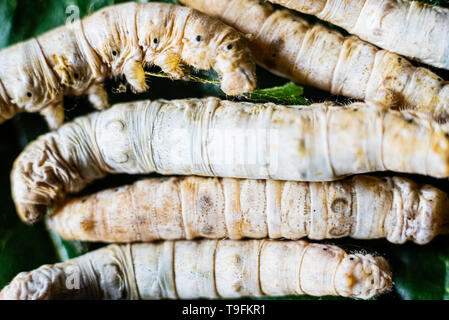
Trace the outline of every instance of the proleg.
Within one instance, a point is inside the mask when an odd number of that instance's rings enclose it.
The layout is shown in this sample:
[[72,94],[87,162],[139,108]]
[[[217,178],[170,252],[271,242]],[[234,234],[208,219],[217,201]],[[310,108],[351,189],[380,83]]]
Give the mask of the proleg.
[[30,272],[24,272],[15,277],[0,293],[0,299],[173,299],[226,298],[301,295],[323,296],[330,295],[367,299],[383,293],[391,289],[392,283],[391,275],[387,261],[381,257],[374,257],[368,254],[349,254],[340,248],[332,245],[315,244],[302,241],[281,241],[259,240],[234,241],[230,240],[203,240],[201,241],[169,241],[154,243],[123,245],[112,245],[66,262],[45,266]]
[[41,112],[46,118],[51,128],[59,127],[64,119],[63,96],[69,94],[87,94],[91,103],[99,110],[108,106],[107,94],[103,86],[105,79],[124,75],[134,92],[142,92],[148,89],[144,66],[155,65],[174,79],[180,79],[188,76],[186,67],[190,66],[199,69],[213,69],[220,75],[222,91],[230,95],[236,95],[251,91],[256,87],[255,65],[246,40],[240,33],[216,19],[189,8],[161,3],[142,3],[133,2],[107,7],[86,18],[50,31],[36,38],[15,45],[0,51],[0,121],[8,120],[17,112]]

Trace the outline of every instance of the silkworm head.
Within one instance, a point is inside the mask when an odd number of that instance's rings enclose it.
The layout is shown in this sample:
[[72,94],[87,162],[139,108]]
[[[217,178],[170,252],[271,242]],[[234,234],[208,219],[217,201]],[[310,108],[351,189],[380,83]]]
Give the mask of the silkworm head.
[[17,203],[16,206],[17,212],[22,221],[26,222],[28,224],[34,224],[41,220],[45,215],[47,211],[47,205],[35,204],[21,203]]
[[339,266],[335,275],[335,287],[338,293],[343,296],[350,296],[364,299],[368,299],[373,297],[390,289],[392,285],[391,275],[387,261],[381,257],[374,257],[370,255],[352,254],[345,256]]
[[125,47],[123,47],[123,44],[119,44],[112,41],[106,44],[105,44],[100,53],[104,62],[111,67],[113,76],[116,76],[123,73],[123,67],[127,61],[130,57],[130,51]]
[[26,223],[33,224],[39,221],[47,212],[47,205],[44,204],[48,202],[48,200],[45,195],[45,187],[41,186],[37,188],[32,188],[28,186],[24,178],[22,167],[20,164],[15,163],[14,167],[11,174],[11,186],[13,197],[19,217]]
[[224,92],[229,95],[236,95],[253,91],[257,87],[255,63],[252,55],[248,48],[246,40],[242,38],[238,39],[234,39],[226,39],[217,47],[215,56],[214,69],[218,71],[221,75],[221,87]]
[[46,214],[48,206],[65,194],[63,181],[73,183],[73,185],[80,185],[82,181],[76,179],[76,175],[70,171],[71,167],[61,160],[57,143],[52,132],[42,136],[28,145],[15,161],[11,173],[11,183],[12,197],[16,206],[18,214],[23,221],[29,223],[35,223]]
[[136,44],[135,25],[135,12],[137,4],[133,2],[130,2],[115,6],[103,8],[83,20],[83,27],[85,31],[85,35],[91,46],[100,57],[103,63],[110,68],[113,76],[117,76],[123,73],[123,68],[126,62],[134,58],[139,59],[140,50]]

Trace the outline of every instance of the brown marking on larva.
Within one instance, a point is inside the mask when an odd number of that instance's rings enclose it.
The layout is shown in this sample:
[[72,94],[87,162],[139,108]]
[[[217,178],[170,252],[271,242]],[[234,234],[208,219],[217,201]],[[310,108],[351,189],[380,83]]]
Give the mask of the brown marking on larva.
[[345,278],[347,279],[347,285],[350,289],[352,287],[355,281],[354,282],[354,278],[353,276],[349,274],[345,274]]
[[203,226],[201,230],[201,234],[205,236],[212,235],[214,230],[214,227],[211,225],[205,225],[207,226]]
[[181,183],[183,188],[186,189],[187,194],[192,194],[194,193],[196,184],[194,183],[189,179],[184,179],[186,180],[181,180],[180,183]]
[[331,205],[331,209],[334,213],[338,213],[342,214],[345,213],[348,206],[348,202],[346,199],[342,198],[338,198],[334,200]]
[[264,113],[265,108],[262,106],[258,106],[260,105],[252,107],[248,109],[243,110],[246,111],[248,114],[253,115],[257,115],[262,113],[263,111]]
[[264,59],[263,64],[269,69],[275,69],[276,67],[276,62],[273,60],[269,58],[268,59]]
[[382,7],[383,14],[382,19],[386,16],[397,7],[396,6],[392,1],[385,1]]
[[[399,92],[392,92],[392,109],[400,109],[407,105],[406,102],[406,100],[403,94]],[[408,109],[412,109],[414,108],[410,108]]]
[[95,221],[88,219],[84,219],[80,222],[80,226],[81,230],[85,231],[89,231],[93,229],[94,228],[96,224]]
[[272,42],[271,45],[271,52],[272,54],[276,54],[283,51],[285,44],[285,40],[281,38],[278,38]]
[[383,80],[383,85],[386,91],[387,98],[385,102],[389,104],[391,109],[395,109],[396,110],[401,108],[406,105],[406,100],[403,94],[395,90],[394,87],[389,85],[390,81],[397,81],[397,77],[394,77],[388,76]]
[[213,207],[214,203],[210,196],[206,194],[202,195],[201,195],[198,200],[198,207],[200,208],[200,212],[206,212],[210,210]]
[[235,283],[234,285],[233,283],[233,288],[235,292],[241,292],[242,288],[242,285],[239,283]]
[[105,17],[103,18],[107,19],[109,18],[109,12],[105,10],[100,13]]
[[241,264],[242,260],[240,255],[236,254],[233,256],[234,262],[234,264],[239,265]]
[[144,224],[144,219],[145,221],[144,217],[140,216],[142,215],[137,215],[135,219],[135,223],[140,226]]
[[298,153],[300,157],[305,157],[307,154],[307,149],[306,144],[304,139],[300,139],[298,142]]
[[330,235],[336,237],[340,237],[345,235],[346,234],[344,228],[340,228],[334,227],[330,229],[329,232]]
[[414,6],[424,8],[432,5],[430,5],[430,4],[419,1],[416,1],[416,3],[414,3]]
[[351,44],[350,46],[349,44],[348,49],[346,52],[346,57],[348,60],[353,56],[354,50],[354,48]]

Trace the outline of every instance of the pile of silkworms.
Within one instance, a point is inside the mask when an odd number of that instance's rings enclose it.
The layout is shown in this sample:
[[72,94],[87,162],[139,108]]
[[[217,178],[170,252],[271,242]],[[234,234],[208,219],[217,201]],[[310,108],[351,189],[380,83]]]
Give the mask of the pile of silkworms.
[[[31,225],[45,218],[47,227],[66,239],[115,243],[77,258],[19,274],[0,293],[2,299],[164,299],[225,298],[297,295],[325,296],[330,295],[367,299],[392,290],[392,275],[386,258],[365,253],[347,252],[337,246],[307,241],[350,237],[357,239],[385,238],[396,245],[411,241],[424,245],[440,234],[449,233],[449,197],[441,190],[385,171],[449,178],[449,83],[425,67],[416,67],[409,59],[449,70],[449,10],[408,0],[312,0],[269,0],[277,5],[255,0],[180,0],[184,6],[159,3],[128,3],[107,7],[83,19],[0,51],[0,120],[6,121],[18,112],[41,112],[52,130],[30,143],[15,161],[11,174],[12,194],[19,217]],[[308,85],[359,101],[343,106],[330,102],[294,106],[230,101],[215,97],[131,102],[109,106],[103,83],[108,78],[123,75],[135,93],[148,90],[144,67],[157,66],[173,80],[189,78],[188,67],[217,71],[223,92],[232,97],[256,90],[256,64],[300,84]],[[168,175],[143,179],[131,184],[80,197],[75,195],[92,182],[113,173]],[[63,96],[87,94],[97,111],[64,124]],[[352,35],[348,37],[320,22],[313,24],[289,9],[309,14],[342,27]],[[80,273],[80,288],[67,288],[68,269]],[[403,34],[414,34],[414,41]],[[423,16],[433,23],[423,23]]]

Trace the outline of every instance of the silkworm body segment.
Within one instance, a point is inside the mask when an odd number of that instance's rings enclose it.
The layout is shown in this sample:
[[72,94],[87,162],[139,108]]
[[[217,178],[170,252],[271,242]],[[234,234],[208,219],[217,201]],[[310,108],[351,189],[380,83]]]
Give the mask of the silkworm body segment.
[[[204,240],[202,241],[168,241],[156,243],[125,245],[113,245],[87,254],[76,259],[54,265],[47,265],[33,271],[21,273],[7,286],[1,291],[0,298],[7,299],[87,299],[176,299],[257,297],[264,296],[300,295],[306,294],[318,296],[333,295],[366,299],[387,291],[391,286],[391,275],[386,261],[381,257],[358,254],[348,254],[343,250],[335,246],[308,243],[304,241],[281,241],[259,240],[238,241],[224,240]],[[68,277],[74,278],[74,269],[78,275],[79,289],[68,289]]]
[[[449,83],[425,67],[416,67],[405,58],[390,51],[383,50],[354,36],[344,36],[338,31],[319,23],[314,24],[288,10],[276,9],[269,3],[256,0],[181,0],[182,3],[219,19],[239,30],[248,37],[253,54],[260,65],[275,73],[299,83],[310,85],[332,93],[366,101],[376,102],[386,108],[413,109],[426,112],[439,122],[446,122],[449,118]],[[367,4],[367,12],[374,7],[381,7],[396,2],[400,5],[415,1],[397,1],[393,0],[383,1],[372,0],[366,1],[338,1],[273,1],[292,8],[303,7],[306,13],[314,14],[325,5],[323,13],[330,17],[334,24],[343,24],[354,19],[352,12],[348,7]],[[438,51],[428,50],[428,41],[437,39],[438,46],[449,51],[449,31],[443,36],[443,30],[449,26],[446,19],[445,26],[440,29],[432,23],[420,22],[418,31],[409,33],[413,38],[402,36],[392,38],[388,23],[382,24],[383,35],[394,43],[398,43],[405,39],[411,39],[420,49],[432,55]],[[442,32],[440,36],[416,40],[415,35],[425,35],[426,26],[433,29],[432,34]],[[358,25],[369,25],[374,28],[376,24],[371,16],[358,19]],[[399,21],[409,21],[408,18],[387,18]],[[435,21],[431,17],[423,14],[427,21]],[[246,16],[252,17],[249,21]]]

